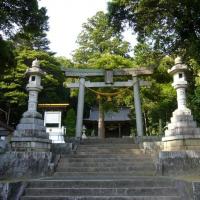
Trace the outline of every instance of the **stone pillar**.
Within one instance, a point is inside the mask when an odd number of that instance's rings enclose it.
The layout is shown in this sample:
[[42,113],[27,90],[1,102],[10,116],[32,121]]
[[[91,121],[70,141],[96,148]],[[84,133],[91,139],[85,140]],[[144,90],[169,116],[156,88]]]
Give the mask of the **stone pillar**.
[[76,138],[81,138],[82,133],[83,119],[84,106],[84,102],[85,86],[85,78],[83,77],[81,77],[79,83],[79,93],[78,98],[77,113],[76,128]]
[[139,81],[137,77],[133,77],[134,87],[133,85],[134,89],[134,101],[135,107],[136,119],[137,135],[137,136],[142,137],[143,135],[143,127],[142,112],[141,106],[140,95],[140,90]]

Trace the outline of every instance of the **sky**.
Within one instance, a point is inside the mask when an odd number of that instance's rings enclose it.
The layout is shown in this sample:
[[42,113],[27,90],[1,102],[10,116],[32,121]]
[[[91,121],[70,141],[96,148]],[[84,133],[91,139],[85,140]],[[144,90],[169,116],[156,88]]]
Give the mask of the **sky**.
[[[99,11],[106,11],[107,7],[107,2],[110,0],[39,0],[39,5],[47,8],[47,14],[49,17],[49,31],[47,32],[47,36],[50,41],[50,47],[51,51],[56,52],[58,56],[64,56],[70,58],[73,51],[77,46],[76,43],[77,35],[81,32],[83,23],[87,22],[87,19],[95,15]],[[130,32],[126,32],[125,35],[126,40],[131,42],[133,46],[136,42],[135,37]]]

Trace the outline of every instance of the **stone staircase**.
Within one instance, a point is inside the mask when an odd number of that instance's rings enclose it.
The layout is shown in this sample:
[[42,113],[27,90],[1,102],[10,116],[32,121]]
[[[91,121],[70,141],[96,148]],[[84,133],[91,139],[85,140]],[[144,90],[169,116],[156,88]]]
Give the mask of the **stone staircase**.
[[63,155],[60,161],[56,171],[52,177],[38,180],[30,181],[24,195],[21,199],[26,200],[92,200],[96,199],[103,200],[180,200],[179,194],[173,180],[167,178],[155,176],[155,166],[150,156],[145,154],[140,150],[138,145],[133,143],[132,139],[86,139],[78,148],[76,154],[68,156]]

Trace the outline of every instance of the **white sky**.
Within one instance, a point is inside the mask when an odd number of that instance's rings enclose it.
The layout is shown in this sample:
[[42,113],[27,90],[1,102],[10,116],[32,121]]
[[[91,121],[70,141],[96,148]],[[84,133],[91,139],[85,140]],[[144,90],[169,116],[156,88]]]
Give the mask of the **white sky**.
[[[47,8],[47,14],[49,17],[49,30],[47,36],[50,41],[50,49],[54,52],[56,52],[58,56],[70,57],[71,53],[76,47],[76,40],[79,33],[81,32],[83,23],[87,22],[87,19],[95,15],[99,11],[106,11],[107,7],[107,2],[110,0],[40,0],[39,5]],[[126,40],[135,45],[135,36],[131,35],[130,33],[126,33]]]

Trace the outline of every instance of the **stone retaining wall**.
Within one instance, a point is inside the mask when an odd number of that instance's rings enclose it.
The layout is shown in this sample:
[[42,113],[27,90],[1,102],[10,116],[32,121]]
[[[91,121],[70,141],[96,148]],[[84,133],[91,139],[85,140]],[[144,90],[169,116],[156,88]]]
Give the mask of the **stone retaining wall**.
[[24,190],[27,185],[27,183],[23,182],[3,182],[5,183],[0,183],[0,199],[5,200],[19,200],[21,195],[23,194]]
[[163,175],[186,175],[184,174],[191,175],[200,174],[200,151],[195,151],[190,150],[186,151],[173,151],[175,152],[169,151],[170,152],[164,151],[159,153],[158,161],[157,166],[158,173],[159,173]]
[[31,177],[44,176],[48,174],[49,172],[49,168],[52,158],[52,153],[48,152],[6,152],[8,153],[0,154],[0,178],[2,179],[15,178],[19,178],[26,177],[24,178]]

